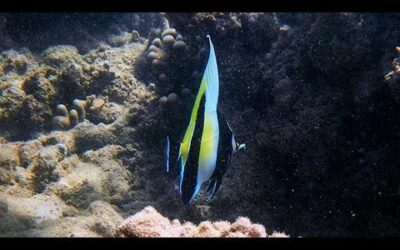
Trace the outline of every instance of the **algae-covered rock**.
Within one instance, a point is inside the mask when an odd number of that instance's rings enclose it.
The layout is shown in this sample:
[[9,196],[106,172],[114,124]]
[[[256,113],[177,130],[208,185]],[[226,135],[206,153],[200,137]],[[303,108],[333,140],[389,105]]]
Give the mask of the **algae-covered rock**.
[[4,145],[0,144],[0,185],[13,185],[14,183],[14,177],[13,172],[15,172],[17,167],[20,165],[20,161],[18,153],[19,149],[19,145]]
[[[55,192],[68,204],[80,208],[87,208],[92,201],[96,200],[100,200],[106,198],[106,194],[103,186],[102,185],[105,181],[105,175],[99,168],[92,164],[83,163],[77,160],[73,161],[69,161],[70,164],[74,164],[73,168],[65,175],[58,179],[51,188]],[[66,164],[64,162],[60,164]]]
[[64,158],[64,154],[58,145],[53,145],[42,148],[38,153],[37,163],[30,169],[34,175],[33,181],[37,192],[43,191],[48,183],[58,180],[59,176],[57,169],[57,163]]
[[120,35],[110,35],[108,38],[109,43],[113,46],[121,46],[129,43],[133,40],[133,36],[132,33],[124,32],[126,33],[124,33]]
[[[134,178],[125,159],[129,153],[130,164],[134,164],[136,158],[131,154],[141,157],[134,142],[144,136],[143,129],[151,125],[142,117],[147,106],[156,98],[154,92],[147,88],[145,84],[137,80],[133,70],[136,60],[145,51],[144,39],[135,31],[124,37],[114,37],[113,44],[120,47],[101,46],[84,54],[80,54],[76,47],[60,45],[49,47],[40,54],[33,54],[26,50],[6,52],[0,55],[0,181],[0,236],[115,236],[115,230],[122,219],[120,210],[111,204],[123,204],[125,199],[134,199],[143,197],[130,192]],[[134,120],[138,126],[134,129],[126,124]],[[64,130],[54,130],[52,123]],[[125,145],[131,143],[131,148],[126,152]]]
[[39,151],[44,147],[41,141],[37,140],[33,140],[27,142],[22,145],[21,146],[19,156],[20,154],[21,163],[23,167],[33,166],[36,164],[38,157]]
[[94,230],[101,235],[107,237],[112,237],[116,235],[116,231],[119,225],[122,223],[123,219],[119,213],[115,209],[115,208],[108,203],[101,201],[95,201],[90,204],[89,209],[94,221]]
[[[117,227],[122,222],[122,218],[115,209],[115,208],[107,203],[100,201],[95,201],[91,203],[89,208],[80,213],[69,212],[64,212],[66,216],[61,217],[57,219],[49,219],[42,222],[34,228],[23,231],[21,231],[19,235],[33,237],[57,237],[61,236],[68,237],[111,237],[115,236]],[[69,213],[70,216],[66,215]]]
[[76,47],[67,45],[57,45],[59,46],[54,46],[50,47],[43,52],[41,56],[42,57],[42,61],[47,64],[52,66],[59,67],[69,60],[76,61],[77,61],[79,57],[79,53]]
[[14,236],[19,235],[23,231],[50,221],[56,220],[64,216],[64,214],[70,213],[71,215],[76,209],[66,206],[56,195],[40,194],[29,197],[20,197],[1,194],[0,199],[2,201],[3,205],[7,207],[7,211],[3,212],[0,217],[0,234],[3,235]]

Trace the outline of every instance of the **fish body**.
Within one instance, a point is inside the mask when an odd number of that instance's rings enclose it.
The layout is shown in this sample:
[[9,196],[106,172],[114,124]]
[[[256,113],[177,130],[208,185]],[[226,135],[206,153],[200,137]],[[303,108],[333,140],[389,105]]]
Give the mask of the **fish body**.
[[210,45],[210,52],[208,61],[191,114],[190,121],[179,150],[180,154],[179,163],[180,161],[180,193],[185,204],[191,202],[200,189],[201,185],[211,177],[215,169],[217,157],[219,138],[219,127],[217,109],[219,89],[219,79],[216,58],[213,45],[209,36],[208,37]]
[[[221,117],[217,111],[219,91],[219,80],[217,63],[214,48],[210,36],[207,36],[210,46],[210,53],[204,74],[196,96],[191,114],[189,123],[179,147],[178,164],[180,169],[179,174],[180,178],[179,185],[179,191],[185,204],[191,203],[196,195],[198,194],[203,183],[211,180],[207,193],[209,193],[211,199],[218,190],[221,184],[222,178],[231,162],[232,155],[238,151],[236,141],[233,146],[234,134],[226,121]],[[167,160],[167,169],[169,169],[169,160]],[[168,149],[169,147],[169,138],[168,140]]]
[[222,183],[222,178],[226,172],[230,165],[232,161],[233,155],[239,151],[245,148],[245,144],[240,144],[236,142],[235,135],[233,131],[226,120],[220,115],[219,117],[220,131],[220,141],[218,149],[217,166],[218,166],[211,177],[206,193],[208,200],[211,200],[213,196],[217,193]]

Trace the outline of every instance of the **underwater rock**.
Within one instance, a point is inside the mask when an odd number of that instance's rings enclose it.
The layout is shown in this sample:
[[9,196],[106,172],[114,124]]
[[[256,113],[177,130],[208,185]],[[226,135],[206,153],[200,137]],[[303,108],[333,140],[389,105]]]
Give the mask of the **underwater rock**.
[[30,62],[30,60],[24,55],[19,54],[17,51],[11,50],[4,53],[3,54],[4,58],[5,56],[5,63],[4,68],[7,74],[8,73],[13,71],[20,75],[25,73]]
[[38,156],[36,164],[32,166],[30,170],[33,175],[32,180],[35,187],[36,192],[41,193],[45,188],[48,183],[56,181],[59,177],[59,176],[56,170],[58,162],[64,158],[64,154],[60,149],[58,145],[53,145],[42,148],[38,153]]
[[45,63],[52,66],[58,67],[62,66],[65,62],[69,61],[77,61],[79,57],[79,53],[76,47],[67,45],[57,45],[59,46],[54,46],[50,47],[44,51],[41,55],[41,60]]
[[[71,207],[63,205],[57,197],[48,195],[42,196],[37,195],[31,198],[19,199],[20,204],[8,202],[8,207],[16,211],[24,211],[16,221],[12,214],[6,214],[4,217],[0,216],[0,221],[8,224],[0,225],[0,234],[10,236],[37,237],[114,237],[118,225],[123,219],[112,205],[102,201],[95,201],[90,204],[89,208],[81,212]],[[27,209],[26,204],[31,201],[31,207]],[[35,217],[34,221],[28,219]],[[30,211],[27,214],[26,210]],[[31,226],[36,224],[36,227]]]
[[[73,47],[65,46],[51,47],[39,57],[31,55],[27,52],[15,52],[15,63],[0,54],[0,150],[5,153],[0,155],[0,197],[1,203],[0,236],[114,236],[116,227],[122,222],[121,211],[109,204],[120,204],[138,199],[149,200],[149,195],[140,196],[140,192],[130,192],[133,184],[139,187],[133,173],[128,169],[133,169],[144,156],[136,141],[144,141],[154,125],[158,112],[152,112],[151,116],[145,111],[157,96],[142,82],[137,80],[132,69],[137,59],[145,50],[145,45],[138,43],[129,43],[122,47],[103,46],[82,55]],[[63,123],[69,130],[51,131],[52,118],[57,116],[64,119],[55,123]],[[124,165],[121,160],[125,147],[128,143],[133,146],[129,152],[130,166]],[[39,199],[49,209],[36,208],[35,199]],[[84,116],[88,120],[76,125]],[[32,203],[32,208],[23,205]],[[116,145],[110,146],[113,141]]]
[[123,219],[121,215],[117,212],[113,206],[106,202],[102,201],[94,201],[89,205],[89,210],[92,215],[94,222],[94,231],[105,237],[113,237],[116,235],[116,231],[119,225],[122,223]]
[[162,83],[163,82],[167,81],[168,77],[167,78],[166,74],[163,73],[159,75],[159,79]]
[[[373,45],[370,39],[353,39],[349,40],[345,37],[354,36],[360,37],[365,35],[363,30],[358,26],[357,15],[339,15],[331,13],[333,14],[322,15],[318,16],[310,31],[311,33],[310,48],[308,52],[313,66],[319,69],[325,73],[334,76],[335,78],[340,77],[344,72],[341,70],[344,64],[351,68],[357,68],[360,62],[363,61],[368,52]],[[333,35],[340,31],[341,35]],[[329,51],[326,49],[329,45]],[[346,30],[342,29],[346,26]]]
[[16,167],[20,165],[20,160],[18,156],[19,146],[17,145],[6,145],[0,144],[0,185],[13,185],[15,181],[16,181],[14,176],[15,176]]
[[[79,208],[87,208],[92,201],[104,199],[106,194],[104,188],[102,186],[105,180],[105,175],[99,168],[92,164],[85,163],[75,160],[76,168],[72,169],[64,176],[60,178],[51,186],[51,190],[60,196],[63,201],[67,204]],[[60,163],[62,164],[72,162],[73,157],[67,161]]]
[[175,41],[173,45],[173,49],[178,51],[179,50],[184,50],[186,48],[186,44],[182,41],[178,40],[179,41]]
[[[69,118],[62,111],[59,117],[55,117],[61,112],[54,115],[53,111],[57,104],[62,103],[70,110],[75,109],[78,113],[81,122],[87,115],[89,119],[93,116],[96,123],[101,121],[109,123],[123,112],[114,110],[112,119],[107,109],[101,110],[97,108],[90,110],[92,100],[88,100],[89,94],[99,97],[108,97],[111,103],[115,102],[117,97],[121,100],[127,100],[128,90],[132,85],[138,85],[137,79],[132,75],[132,67],[142,51],[146,48],[144,44],[138,43],[130,43],[123,47],[114,48],[107,46],[90,51],[86,54],[80,55],[76,48],[72,46],[54,46],[47,49],[38,57],[26,50],[4,53],[0,54],[0,90],[2,94],[0,101],[0,131],[10,138],[18,139],[30,133],[47,131],[53,128],[65,130],[76,125],[75,110]],[[12,58],[18,58],[26,61],[24,72],[11,67]],[[74,96],[81,101],[87,101],[84,110],[81,106],[73,107],[70,98]],[[132,92],[144,91],[140,88]],[[102,120],[101,116],[108,117]]]
[[159,103],[162,105],[165,105],[168,101],[168,97],[164,96],[159,99]]
[[141,37],[138,31],[137,30],[133,30],[131,33],[132,38],[131,41],[136,42],[143,42],[145,39]]
[[[125,33],[118,35],[110,35],[108,38],[108,40],[111,45],[112,46],[116,47],[124,45],[129,43],[133,41],[133,37],[132,33],[125,32]],[[138,37],[135,38],[138,39]]]
[[66,206],[56,195],[39,194],[29,197],[20,197],[7,194],[0,194],[0,200],[7,205],[7,211],[0,216],[0,235],[6,236],[4,235],[12,236],[21,235],[22,232],[31,228],[35,225],[41,226],[48,221],[53,221],[61,218],[65,214],[69,213],[72,214],[76,212],[73,208]]
[[284,237],[284,234],[267,236],[264,226],[257,224],[252,224],[248,218],[240,217],[232,224],[226,221],[220,221],[216,222],[204,221],[197,226],[189,222],[182,224],[177,220],[170,221],[169,219],[164,217],[152,207],[148,206],[141,211],[126,219],[119,227],[116,234],[123,237],[266,237],[277,236]]
[[[36,84],[41,74],[37,71],[38,65],[30,51],[26,50],[16,51],[12,50],[3,52],[0,56],[0,126],[2,131],[10,132],[11,138],[14,134],[22,133],[27,129],[20,126],[9,125],[18,122],[26,123],[27,127],[41,127],[41,124],[48,119],[49,111],[46,106],[42,101],[40,96],[52,93],[54,88],[50,86],[32,86],[28,83]],[[43,95],[36,95],[34,96],[30,94],[32,87]]]
[[400,47],[396,47],[395,51],[399,55],[392,62],[391,67],[392,65],[392,70],[385,75],[384,78],[390,90],[393,97],[396,101],[396,102],[400,103]]
[[29,166],[33,166],[37,160],[38,156],[38,152],[44,147],[41,141],[37,140],[32,140],[34,141],[30,141],[26,142],[22,145],[21,146],[19,154],[22,166],[26,168]]
[[190,96],[191,93],[189,89],[188,88],[184,88],[183,90],[182,88],[181,94],[183,97],[187,97]]
[[121,105],[111,102],[105,102],[101,107],[102,101],[99,101],[95,104],[99,106],[90,106],[94,108],[95,109],[92,109],[90,114],[90,118],[92,122],[97,124],[98,123],[110,124],[114,122],[117,118],[122,116],[124,113],[124,107]]
[[90,111],[92,112],[96,111],[96,112],[103,108],[104,104],[105,106],[106,101],[103,99],[101,98],[97,98],[93,100],[92,104],[89,108]]
[[168,102],[173,103],[177,101],[178,97],[176,93],[170,93],[167,98],[168,98]]

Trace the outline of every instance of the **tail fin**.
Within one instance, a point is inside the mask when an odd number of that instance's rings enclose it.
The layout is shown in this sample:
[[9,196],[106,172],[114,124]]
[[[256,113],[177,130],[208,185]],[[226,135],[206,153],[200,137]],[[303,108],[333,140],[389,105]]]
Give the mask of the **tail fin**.
[[214,177],[211,182],[210,182],[205,194],[206,197],[207,195],[207,201],[211,200],[213,194],[216,187],[217,181]]
[[220,188],[222,179],[215,177],[210,183],[208,187],[205,195],[207,196],[207,201],[210,201],[212,199],[219,189]]

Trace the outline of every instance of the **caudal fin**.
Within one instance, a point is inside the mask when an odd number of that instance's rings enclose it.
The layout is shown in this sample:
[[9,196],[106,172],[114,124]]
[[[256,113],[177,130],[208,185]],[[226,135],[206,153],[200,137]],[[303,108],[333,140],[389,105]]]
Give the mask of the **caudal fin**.
[[221,181],[223,181],[219,178],[213,178],[208,187],[205,195],[207,196],[207,201],[210,201],[212,199],[219,189],[221,185]]

